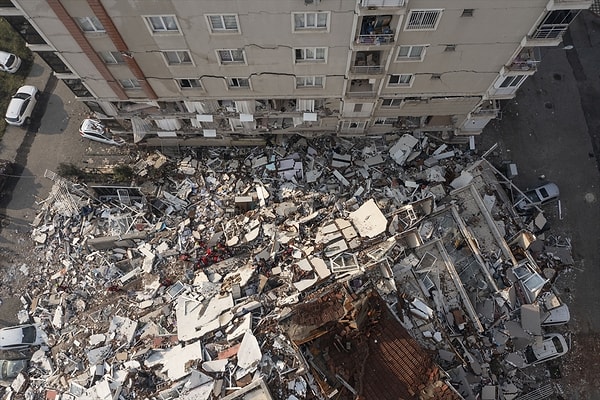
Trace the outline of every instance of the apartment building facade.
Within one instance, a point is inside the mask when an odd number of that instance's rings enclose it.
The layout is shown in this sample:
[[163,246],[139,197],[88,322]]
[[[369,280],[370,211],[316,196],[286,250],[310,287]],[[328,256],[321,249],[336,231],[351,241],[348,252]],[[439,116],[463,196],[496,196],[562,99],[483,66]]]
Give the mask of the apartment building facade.
[[24,37],[29,47],[49,64],[57,75],[99,118],[116,120],[139,142],[169,144],[235,144],[259,142],[275,134],[375,136],[398,131],[420,131],[447,140],[456,140],[480,133],[487,123],[498,115],[498,100],[512,98],[525,79],[536,72],[541,46],[559,46],[563,34],[580,10],[590,8],[591,0],[197,0],[0,0],[0,14]]

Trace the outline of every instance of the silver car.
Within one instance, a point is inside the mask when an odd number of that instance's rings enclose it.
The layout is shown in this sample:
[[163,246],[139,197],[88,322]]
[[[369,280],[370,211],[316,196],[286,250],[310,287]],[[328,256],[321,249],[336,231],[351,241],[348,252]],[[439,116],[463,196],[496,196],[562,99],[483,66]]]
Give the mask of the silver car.
[[525,198],[521,195],[517,197],[517,201],[515,205],[516,208],[521,211],[526,211],[534,208],[534,207],[543,205],[558,199],[561,194],[557,185],[553,183],[547,183],[534,189],[524,192]]
[[126,143],[123,139],[119,138],[113,138],[108,128],[105,127],[100,121],[92,119],[86,119],[81,123],[79,131],[81,136],[85,138],[103,143],[117,146],[121,146]]

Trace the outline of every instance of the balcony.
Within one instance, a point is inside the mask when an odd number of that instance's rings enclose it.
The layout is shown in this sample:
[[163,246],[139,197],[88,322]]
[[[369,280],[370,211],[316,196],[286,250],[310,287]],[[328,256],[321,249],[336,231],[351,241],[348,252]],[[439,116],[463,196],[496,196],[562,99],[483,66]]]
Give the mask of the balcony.
[[407,0],[360,0],[360,6],[365,8],[378,7],[391,7],[400,8],[406,6]]
[[350,81],[350,85],[347,91],[346,96],[352,98],[373,98],[377,95],[375,84],[370,83],[368,79],[355,79]]
[[566,10],[585,9],[589,9],[594,1],[591,0],[549,0],[547,7],[548,10]]
[[525,38],[522,43],[523,47],[546,46],[557,46],[562,40],[562,36],[567,30],[569,25],[579,13],[579,10],[559,10],[549,11],[542,22],[537,27],[533,33]]
[[361,20],[359,33],[356,38],[355,43],[357,44],[370,46],[371,45],[391,45],[394,41],[394,32],[391,26],[393,15],[373,15],[371,16],[364,16]]
[[512,72],[527,73],[534,74],[537,70],[537,66],[540,61],[541,57],[539,57],[537,47],[528,47],[523,49],[515,58],[510,64],[505,66],[507,70]]
[[357,74],[369,75],[370,74],[379,74],[383,73],[384,69],[384,65],[382,65],[381,61],[383,58],[383,52],[379,51],[358,51],[355,55],[353,64],[350,69],[352,73]]

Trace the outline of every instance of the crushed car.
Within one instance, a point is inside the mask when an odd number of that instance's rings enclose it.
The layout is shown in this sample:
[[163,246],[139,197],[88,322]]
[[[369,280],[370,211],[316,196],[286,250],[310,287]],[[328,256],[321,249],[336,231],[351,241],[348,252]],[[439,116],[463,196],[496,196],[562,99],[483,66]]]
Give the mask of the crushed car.
[[81,137],[91,140],[111,145],[119,146],[123,146],[126,142],[121,138],[114,137],[110,132],[109,128],[108,128],[98,120],[90,119],[85,119],[81,124],[79,130]]

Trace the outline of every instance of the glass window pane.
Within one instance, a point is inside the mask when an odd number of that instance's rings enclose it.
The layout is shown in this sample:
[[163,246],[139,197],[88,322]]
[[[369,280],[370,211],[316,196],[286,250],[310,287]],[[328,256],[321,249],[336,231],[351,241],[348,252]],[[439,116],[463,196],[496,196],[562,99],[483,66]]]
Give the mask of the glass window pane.
[[178,53],[180,60],[180,62],[185,63],[190,63],[191,61],[191,59],[189,53],[186,51],[185,51],[178,52]]
[[304,58],[303,55],[303,50],[301,49],[296,49],[295,52],[295,56],[296,60],[302,60]]
[[237,30],[237,23],[236,16],[234,15],[227,15],[223,16],[225,28],[231,30]]
[[322,86],[323,84],[323,77],[315,77],[315,86]]
[[213,30],[225,29],[224,28],[224,27],[220,16],[209,16],[209,19]]
[[155,31],[162,30],[163,26],[162,21],[160,17],[148,17],[148,19],[152,27],[152,30]]
[[88,18],[79,18],[79,23],[82,29],[83,30],[89,32],[89,31],[93,31],[94,29],[92,24]]
[[313,59],[315,58],[315,54],[313,49],[309,48],[305,49],[305,51],[306,56],[304,57],[307,59]]
[[244,59],[243,55],[243,51],[241,50],[233,50],[232,52],[233,60],[236,61],[243,61]]
[[325,59],[325,48],[317,48],[316,51],[316,58],[319,59]]
[[178,29],[177,24],[175,18],[176,17],[168,16],[164,16],[163,19],[167,30],[171,31],[175,30],[176,32]]
[[233,61],[230,53],[228,50],[219,50],[219,56],[222,62]]
[[423,46],[412,46],[410,53],[410,57],[413,58],[420,58],[423,50]]
[[307,19],[307,24],[306,22],[307,27],[314,27],[315,25],[315,14],[311,13],[310,13],[306,15]]
[[93,24],[96,31],[104,31],[104,27],[103,26],[100,22],[97,17],[92,17],[90,18]]
[[399,52],[398,57],[407,57],[409,53],[410,49],[410,46],[402,46],[399,48]]
[[300,29],[304,27],[304,14],[294,14],[294,24],[296,29]]
[[319,13],[317,19],[317,26],[323,28],[325,28],[327,25],[327,13]]

